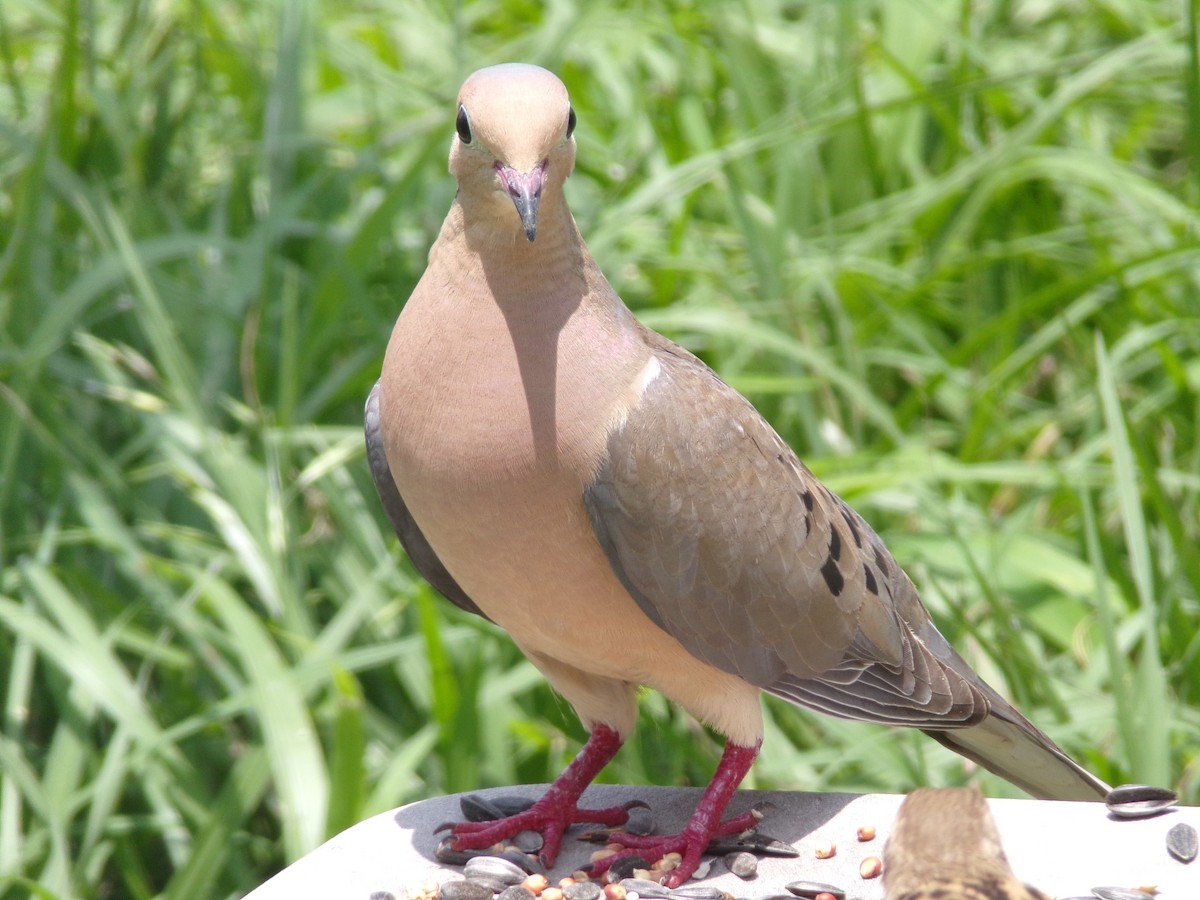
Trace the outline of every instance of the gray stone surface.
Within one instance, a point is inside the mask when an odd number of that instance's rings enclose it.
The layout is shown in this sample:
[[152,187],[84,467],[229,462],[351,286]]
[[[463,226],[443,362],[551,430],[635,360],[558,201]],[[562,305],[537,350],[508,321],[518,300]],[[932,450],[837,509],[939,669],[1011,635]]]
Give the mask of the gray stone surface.
[[[990,805],[1003,839],[1005,849],[1016,875],[1056,897],[1086,896],[1094,885],[1158,886],[1160,900],[1200,900],[1200,860],[1188,866],[1168,857],[1165,833],[1182,820],[1200,829],[1200,807],[1179,807],[1154,818],[1129,821],[1113,820],[1101,804],[1020,800],[990,800]],[[794,844],[801,851],[798,859],[762,858],[756,879],[743,882],[716,862],[706,882],[740,897],[753,898],[782,893],[785,883],[802,878],[841,885],[851,899],[872,900],[883,897],[881,880],[863,881],[857,873],[862,857],[881,854],[902,796],[768,792],[747,790],[737,792],[728,813],[736,813],[756,804],[771,803],[759,830]],[[432,830],[443,822],[461,820],[457,794],[411,804],[360,822],[293,864],[249,895],[250,900],[304,900],[309,897],[369,900],[374,892],[389,892],[398,900],[405,900],[407,889],[430,879],[440,881],[462,878],[460,869],[440,865],[432,855],[438,841]],[[700,789],[596,785],[584,794],[584,806],[609,806],[640,798],[652,805],[659,833],[676,832],[685,822],[700,794]],[[569,839],[552,874],[561,877],[584,865],[596,846]],[[813,856],[813,844],[822,837],[837,843],[837,855],[821,861]],[[854,835],[860,824],[875,824],[878,836],[871,843],[859,843]],[[540,795],[545,786],[525,786],[477,793]]]

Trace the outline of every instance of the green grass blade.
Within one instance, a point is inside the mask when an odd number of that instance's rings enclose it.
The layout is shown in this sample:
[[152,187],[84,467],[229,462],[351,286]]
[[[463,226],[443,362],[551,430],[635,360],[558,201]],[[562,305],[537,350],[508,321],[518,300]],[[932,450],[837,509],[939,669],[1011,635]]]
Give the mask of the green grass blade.
[[1168,719],[1166,675],[1159,656],[1158,627],[1159,620],[1153,572],[1152,553],[1142,504],[1138,473],[1118,392],[1118,387],[1103,340],[1096,335],[1097,385],[1111,452],[1116,492],[1140,610],[1139,627],[1141,650],[1135,672],[1135,685],[1138,702],[1135,708],[1134,732],[1123,735],[1125,746],[1130,750],[1134,777],[1150,784],[1169,784],[1171,780],[1166,723]]

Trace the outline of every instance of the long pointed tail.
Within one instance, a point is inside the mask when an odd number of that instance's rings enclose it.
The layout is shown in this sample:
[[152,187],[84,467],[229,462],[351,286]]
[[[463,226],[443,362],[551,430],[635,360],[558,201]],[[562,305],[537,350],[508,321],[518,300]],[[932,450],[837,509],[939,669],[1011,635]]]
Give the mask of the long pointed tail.
[[927,730],[926,734],[945,746],[968,758],[1040,799],[1096,801],[1104,799],[1111,788],[1066,756],[1064,751],[1009,704],[989,690],[993,702],[988,716],[977,725],[959,729]]

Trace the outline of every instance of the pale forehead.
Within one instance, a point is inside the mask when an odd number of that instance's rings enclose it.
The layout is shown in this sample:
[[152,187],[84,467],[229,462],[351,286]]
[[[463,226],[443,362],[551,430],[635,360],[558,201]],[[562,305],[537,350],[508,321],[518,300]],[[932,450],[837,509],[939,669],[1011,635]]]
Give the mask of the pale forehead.
[[554,74],[538,66],[523,65],[518,62],[507,62],[503,65],[483,67],[468,78],[458,93],[458,103],[465,107],[474,131],[487,141],[513,139],[515,130],[531,136],[545,132],[562,133],[570,105],[565,86]]
[[481,102],[538,106],[542,105],[563,108],[568,101],[566,97],[566,87],[555,74],[539,66],[531,66],[518,62],[506,62],[501,65],[481,68],[469,77],[458,92],[458,101],[466,106]]

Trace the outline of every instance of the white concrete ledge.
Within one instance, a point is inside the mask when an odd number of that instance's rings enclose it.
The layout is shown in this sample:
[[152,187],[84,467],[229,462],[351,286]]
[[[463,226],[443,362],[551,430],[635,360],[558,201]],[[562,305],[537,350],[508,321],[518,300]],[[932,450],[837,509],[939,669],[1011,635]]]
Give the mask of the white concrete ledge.
[[[1165,836],[1172,825],[1184,820],[1200,830],[1200,807],[1178,807],[1151,819],[1114,820],[1101,803],[990,800],[990,805],[1011,864],[1017,876],[1055,897],[1086,896],[1094,885],[1157,886],[1160,900],[1200,900],[1200,860],[1186,866],[1167,855]],[[902,796],[771,792],[746,790],[737,792],[727,814],[736,814],[756,804],[772,803],[759,830],[797,846],[799,858],[761,858],[755,879],[744,881],[715,863],[706,881],[738,897],[758,898],[785,893],[784,884],[803,878],[842,886],[850,899],[877,900],[882,897],[881,879],[862,881],[857,871],[863,856],[880,856]],[[462,820],[457,794],[411,804],[358,823],[284,870],[249,895],[249,900],[369,899],[374,892],[388,892],[399,900],[423,881],[461,879],[461,869],[441,865],[433,856],[438,839],[432,830],[443,822]],[[584,794],[585,806],[605,807],[640,798],[651,805],[658,833],[680,830],[700,796],[700,789],[595,785]],[[552,876],[562,877],[585,865],[595,846],[568,837]],[[816,860],[812,848],[818,837],[836,841],[837,853],[832,859]],[[476,793],[540,796],[545,785],[487,790]],[[861,824],[875,824],[878,836],[870,843],[858,843],[855,832]]]

